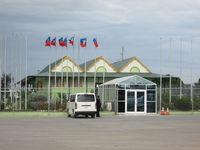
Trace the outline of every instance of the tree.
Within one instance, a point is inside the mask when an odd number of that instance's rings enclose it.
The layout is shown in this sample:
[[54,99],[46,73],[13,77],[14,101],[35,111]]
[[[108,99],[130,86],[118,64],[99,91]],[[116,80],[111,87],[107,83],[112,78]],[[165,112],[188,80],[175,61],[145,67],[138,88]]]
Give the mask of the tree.
[[6,78],[6,87],[9,88],[10,88],[11,84],[12,79],[13,80],[11,76],[11,74],[6,74],[6,76],[4,72],[1,76],[1,88],[4,88],[5,86],[5,76]]
[[[12,79],[11,74],[6,74],[6,76],[4,72],[1,76],[1,96],[0,100],[2,100],[4,90],[3,92],[4,87],[5,89],[5,85],[6,83],[6,87],[7,89],[11,87],[11,82],[13,81],[13,77]],[[6,82],[5,84],[5,80],[6,78]]]

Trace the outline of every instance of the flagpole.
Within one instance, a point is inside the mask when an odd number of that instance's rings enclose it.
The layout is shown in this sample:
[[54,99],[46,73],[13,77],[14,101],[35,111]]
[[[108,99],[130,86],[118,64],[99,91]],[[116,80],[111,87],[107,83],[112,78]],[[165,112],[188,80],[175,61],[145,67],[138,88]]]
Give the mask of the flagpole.
[[19,108],[21,111],[22,97],[22,91],[21,93],[22,89],[22,85],[21,81],[22,77],[22,65],[21,67],[22,61],[21,62],[22,58],[22,51],[21,42],[21,38],[19,35],[19,44],[20,42],[19,49],[19,57],[20,61],[19,64],[20,62],[19,67],[20,67],[19,70],[19,74],[20,78],[19,76],[20,84],[20,99],[19,102],[20,100],[19,104],[20,102]]
[[68,79],[68,55],[67,46],[66,48],[66,52],[65,50],[66,54],[66,96],[68,96],[69,88],[68,84],[69,86]]
[[[16,44],[15,42],[16,46],[15,44],[16,49],[15,54],[15,59],[16,63],[15,61],[16,66],[15,71],[15,89],[17,94],[18,92],[18,87],[17,83],[18,77],[18,72],[17,72],[19,64],[18,66],[18,59],[17,61],[18,56],[17,53],[18,55],[17,51],[18,53],[18,48],[17,41],[18,43],[17,39],[18,35],[16,33],[15,38],[15,40]],[[16,107],[17,99],[15,95],[14,99],[15,99],[14,104],[14,108],[16,111],[17,108]]]
[[[57,91],[56,91],[57,77],[57,73],[56,68],[57,62],[56,62],[58,58],[57,53],[57,49],[55,45],[55,58],[56,56],[55,63],[55,67],[54,65],[55,70],[53,71],[55,71],[54,75],[55,73],[54,82],[54,101],[55,105],[54,110],[56,111],[57,108],[56,107],[57,102],[56,101],[56,95]],[[53,93],[52,94],[53,96]]]
[[194,107],[193,96],[193,83],[192,85],[193,80],[192,82],[193,77],[192,72],[193,74],[193,69],[192,65],[193,55],[192,56],[193,48],[193,42],[191,39],[191,45],[190,50],[191,48],[190,52],[191,50],[191,59],[190,64],[191,76],[190,74],[191,78],[190,91],[190,98],[192,105],[192,113],[194,111]]
[[[73,89],[72,93],[74,94],[74,63],[73,65],[73,72],[72,85],[72,89]],[[74,44],[72,45],[73,47],[73,54],[72,52],[73,57],[72,55],[73,59],[72,59],[74,62]],[[75,35],[74,36],[75,38]],[[78,69],[79,69],[79,68],[78,67]]]
[[[20,81],[20,67],[21,69],[20,62],[21,62],[20,57],[20,51],[21,53],[20,47],[20,43],[19,38],[20,40],[20,36],[18,33],[17,40],[17,44],[18,42],[17,47],[17,58],[19,58],[18,63],[18,67],[19,67],[17,71],[19,71],[17,73],[18,77],[18,81],[17,82]],[[19,99],[17,99],[16,107],[17,111],[19,109],[18,104],[18,100],[20,104],[20,98],[21,94],[20,93],[21,93],[20,88],[20,82],[19,82],[18,86],[17,90],[18,88],[19,94]]]
[[[169,72],[170,76],[169,83],[169,102],[171,105],[171,94],[172,90],[171,89],[171,83],[172,85],[171,81],[172,83],[172,77],[170,71]],[[173,59],[172,58],[171,56],[172,52],[172,39],[170,37],[170,54],[169,58]],[[168,67],[170,68],[170,66]],[[171,70],[172,69],[170,69],[170,70]]]
[[[1,99],[1,91],[2,93],[1,89],[2,91],[1,84],[2,70],[2,44],[3,46],[2,37],[1,39],[0,43],[1,42],[0,55],[0,101]],[[0,111],[1,109],[1,103],[0,105]]]
[[[17,84],[16,86],[17,82],[17,76],[16,72],[17,66],[17,43],[16,34],[13,34],[13,66],[12,64],[13,68],[13,72],[12,70],[13,74],[13,92],[15,92],[16,94],[17,90]],[[16,99],[14,95],[12,97],[12,109],[14,113],[14,111],[16,106],[15,105],[15,101]]]
[[25,80],[25,110],[27,110],[27,84],[28,76],[27,78],[28,74],[27,76],[28,66],[27,68],[28,64],[28,45],[27,40],[28,42],[28,38],[27,35],[25,40],[26,42],[26,62],[25,66],[26,64],[25,68],[26,66],[25,71],[26,76],[25,74],[26,77]]
[[[19,67],[18,69],[19,65],[20,67],[19,60],[18,58],[16,61],[17,66],[16,69],[16,75],[17,81],[16,79],[17,92],[18,94],[19,86],[17,82],[19,81],[19,75],[18,77],[19,73],[18,70],[19,72]],[[19,40],[18,42],[19,35],[17,33],[16,38],[16,51],[17,49],[16,53],[16,57],[19,58],[19,53],[17,53],[19,50],[19,42],[18,44]],[[17,107],[17,102],[18,100],[16,96],[15,98],[15,110],[19,109]]]
[[[102,58],[104,59],[103,62],[103,66],[104,68],[102,74],[102,81],[104,85],[105,79],[105,62],[104,55]],[[105,96],[105,92],[104,94],[105,90],[105,86],[103,85],[102,91],[103,89],[102,94],[102,104],[104,104]],[[102,53],[105,54],[105,53],[106,52]]]
[[[95,95],[96,87],[96,48],[98,47],[94,46],[94,50],[95,54],[94,53],[95,59],[95,65],[94,78],[94,93]],[[96,38],[97,40],[97,37]]]
[[4,68],[5,66],[4,70],[5,69],[4,73],[5,71],[4,76],[4,105],[5,103],[4,109],[5,109],[7,104],[6,97],[6,87],[7,89],[6,85],[7,87],[6,82],[7,84],[6,77],[6,72],[7,74],[6,66],[7,58],[6,60],[7,55],[6,50],[7,52],[6,41],[7,43],[7,38],[5,35],[5,42],[4,53],[5,55],[4,56],[5,58],[4,63],[5,61]]
[[[78,43],[78,63],[80,67],[80,41]],[[80,70],[78,68],[78,90],[80,93]],[[77,39],[79,40],[81,39]]]
[[[50,58],[49,58],[49,82],[48,82],[48,113],[50,109],[50,80],[51,80],[50,68],[52,68],[50,67]],[[50,47],[50,50],[51,50],[51,47]],[[50,57],[50,56],[49,57]]]
[[66,46],[66,50],[67,60],[66,66],[67,64],[66,71],[66,79],[67,89],[67,93],[71,94],[70,93],[70,90],[69,81],[68,68],[68,63],[69,59],[68,54],[68,50]]
[[63,50],[61,46],[61,52],[62,62],[61,69],[62,67],[61,72],[61,105],[63,102]]
[[94,92],[95,94],[96,84],[96,55],[95,58],[95,65],[94,78]]
[[50,41],[49,45],[50,51],[51,56],[50,54],[48,60],[49,67],[48,70],[49,68],[48,82],[48,114],[50,110],[50,106],[51,98],[52,98],[51,95],[51,63],[50,62],[52,57],[53,59],[53,54],[52,56],[53,52],[51,48],[51,35],[50,33],[49,43]]
[[182,39],[180,39],[180,100],[182,97],[182,78],[181,80],[182,76]]
[[160,97],[159,95],[160,101],[160,111],[161,113],[162,101],[162,39],[160,36]]
[[84,90],[85,88],[84,92],[86,93],[87,92],[86,85],[86,70],[87,72],[86,66],[87,68],[86,63],[86,55],[85,58],[85,64],[84,77]]

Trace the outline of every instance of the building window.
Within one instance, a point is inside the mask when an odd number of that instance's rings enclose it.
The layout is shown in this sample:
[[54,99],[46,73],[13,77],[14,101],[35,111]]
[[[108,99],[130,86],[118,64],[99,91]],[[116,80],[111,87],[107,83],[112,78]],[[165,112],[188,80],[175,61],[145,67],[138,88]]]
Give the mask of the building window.
[[97,72],[107,72],[106,68],[103,66],[101,66],[97,68],[96,71]]
[[[78,83],[78,78],[75,77],[74,80],[74,87],[82,87],[83,86],[82,82],[85,81],[81,78],[79,78],[79,86]],[[73,85],[72,83],[71,85]],[[72,82],[73,84],[73,81]]]
[[140,72],[140,69],[137,67],[132,67],[130,70],[130,72]]
[[61,79],[59,78],[57,78],[56,86],[59,87],[61,87]]
[[72,72],[72,68],[68,66],[64,67],[62,69],[63,72]]
[[39,90],[43,88],[43,83],[40,81],[38,81],[37,84],[37,89]]

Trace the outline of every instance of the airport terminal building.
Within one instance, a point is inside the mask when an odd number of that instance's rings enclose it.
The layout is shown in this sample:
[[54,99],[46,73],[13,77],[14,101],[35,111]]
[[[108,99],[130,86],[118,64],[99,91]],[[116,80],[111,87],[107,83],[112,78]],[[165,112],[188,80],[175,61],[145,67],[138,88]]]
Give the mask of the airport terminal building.
[[[47,96],[48,91],[50,88],[51,96],[51,101],[65,101],[67,96],[74,93],[80,93],[85,92],[92,93],[94,92],[100,96],[103,104],[107,104],[109,109],[115,110],[117,114],[118,113],[156,113],[157,99],[157,86],[159,83],[160,75],[153,72],[148,68],[137,58],[133,57],[112,63],[110,63],[102,56],[79,65],[70,58],[66,56],[48,65],[39,73],[34,75],[28,76],[28,84],[34,91],[36,93]],[[168,79],[170,77],[162,75],[163,81]]]

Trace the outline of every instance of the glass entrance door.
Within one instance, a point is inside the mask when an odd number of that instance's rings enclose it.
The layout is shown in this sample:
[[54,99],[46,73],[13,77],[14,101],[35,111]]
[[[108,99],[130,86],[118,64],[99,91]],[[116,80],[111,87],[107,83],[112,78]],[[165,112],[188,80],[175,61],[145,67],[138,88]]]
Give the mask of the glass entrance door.
[[127,112],[135,112],[135,92],[129,91],[127,93]]
[[146,107],[145,102],[146,102],[146,98],[145,91],[136,91],[136,90],[134,91],[130,90],[132,91],[127,91],[127,103],[126,101],[127,110],[126,108],[127,112],[145,112],[146,108],[144,107]]
[[143,92],[139,92],[138,90],[137,95],[137,102],[136,106],[137,108],[137,112],[144,112],[144,105],[145,105],[144,101],[145,97],[145,93]]

